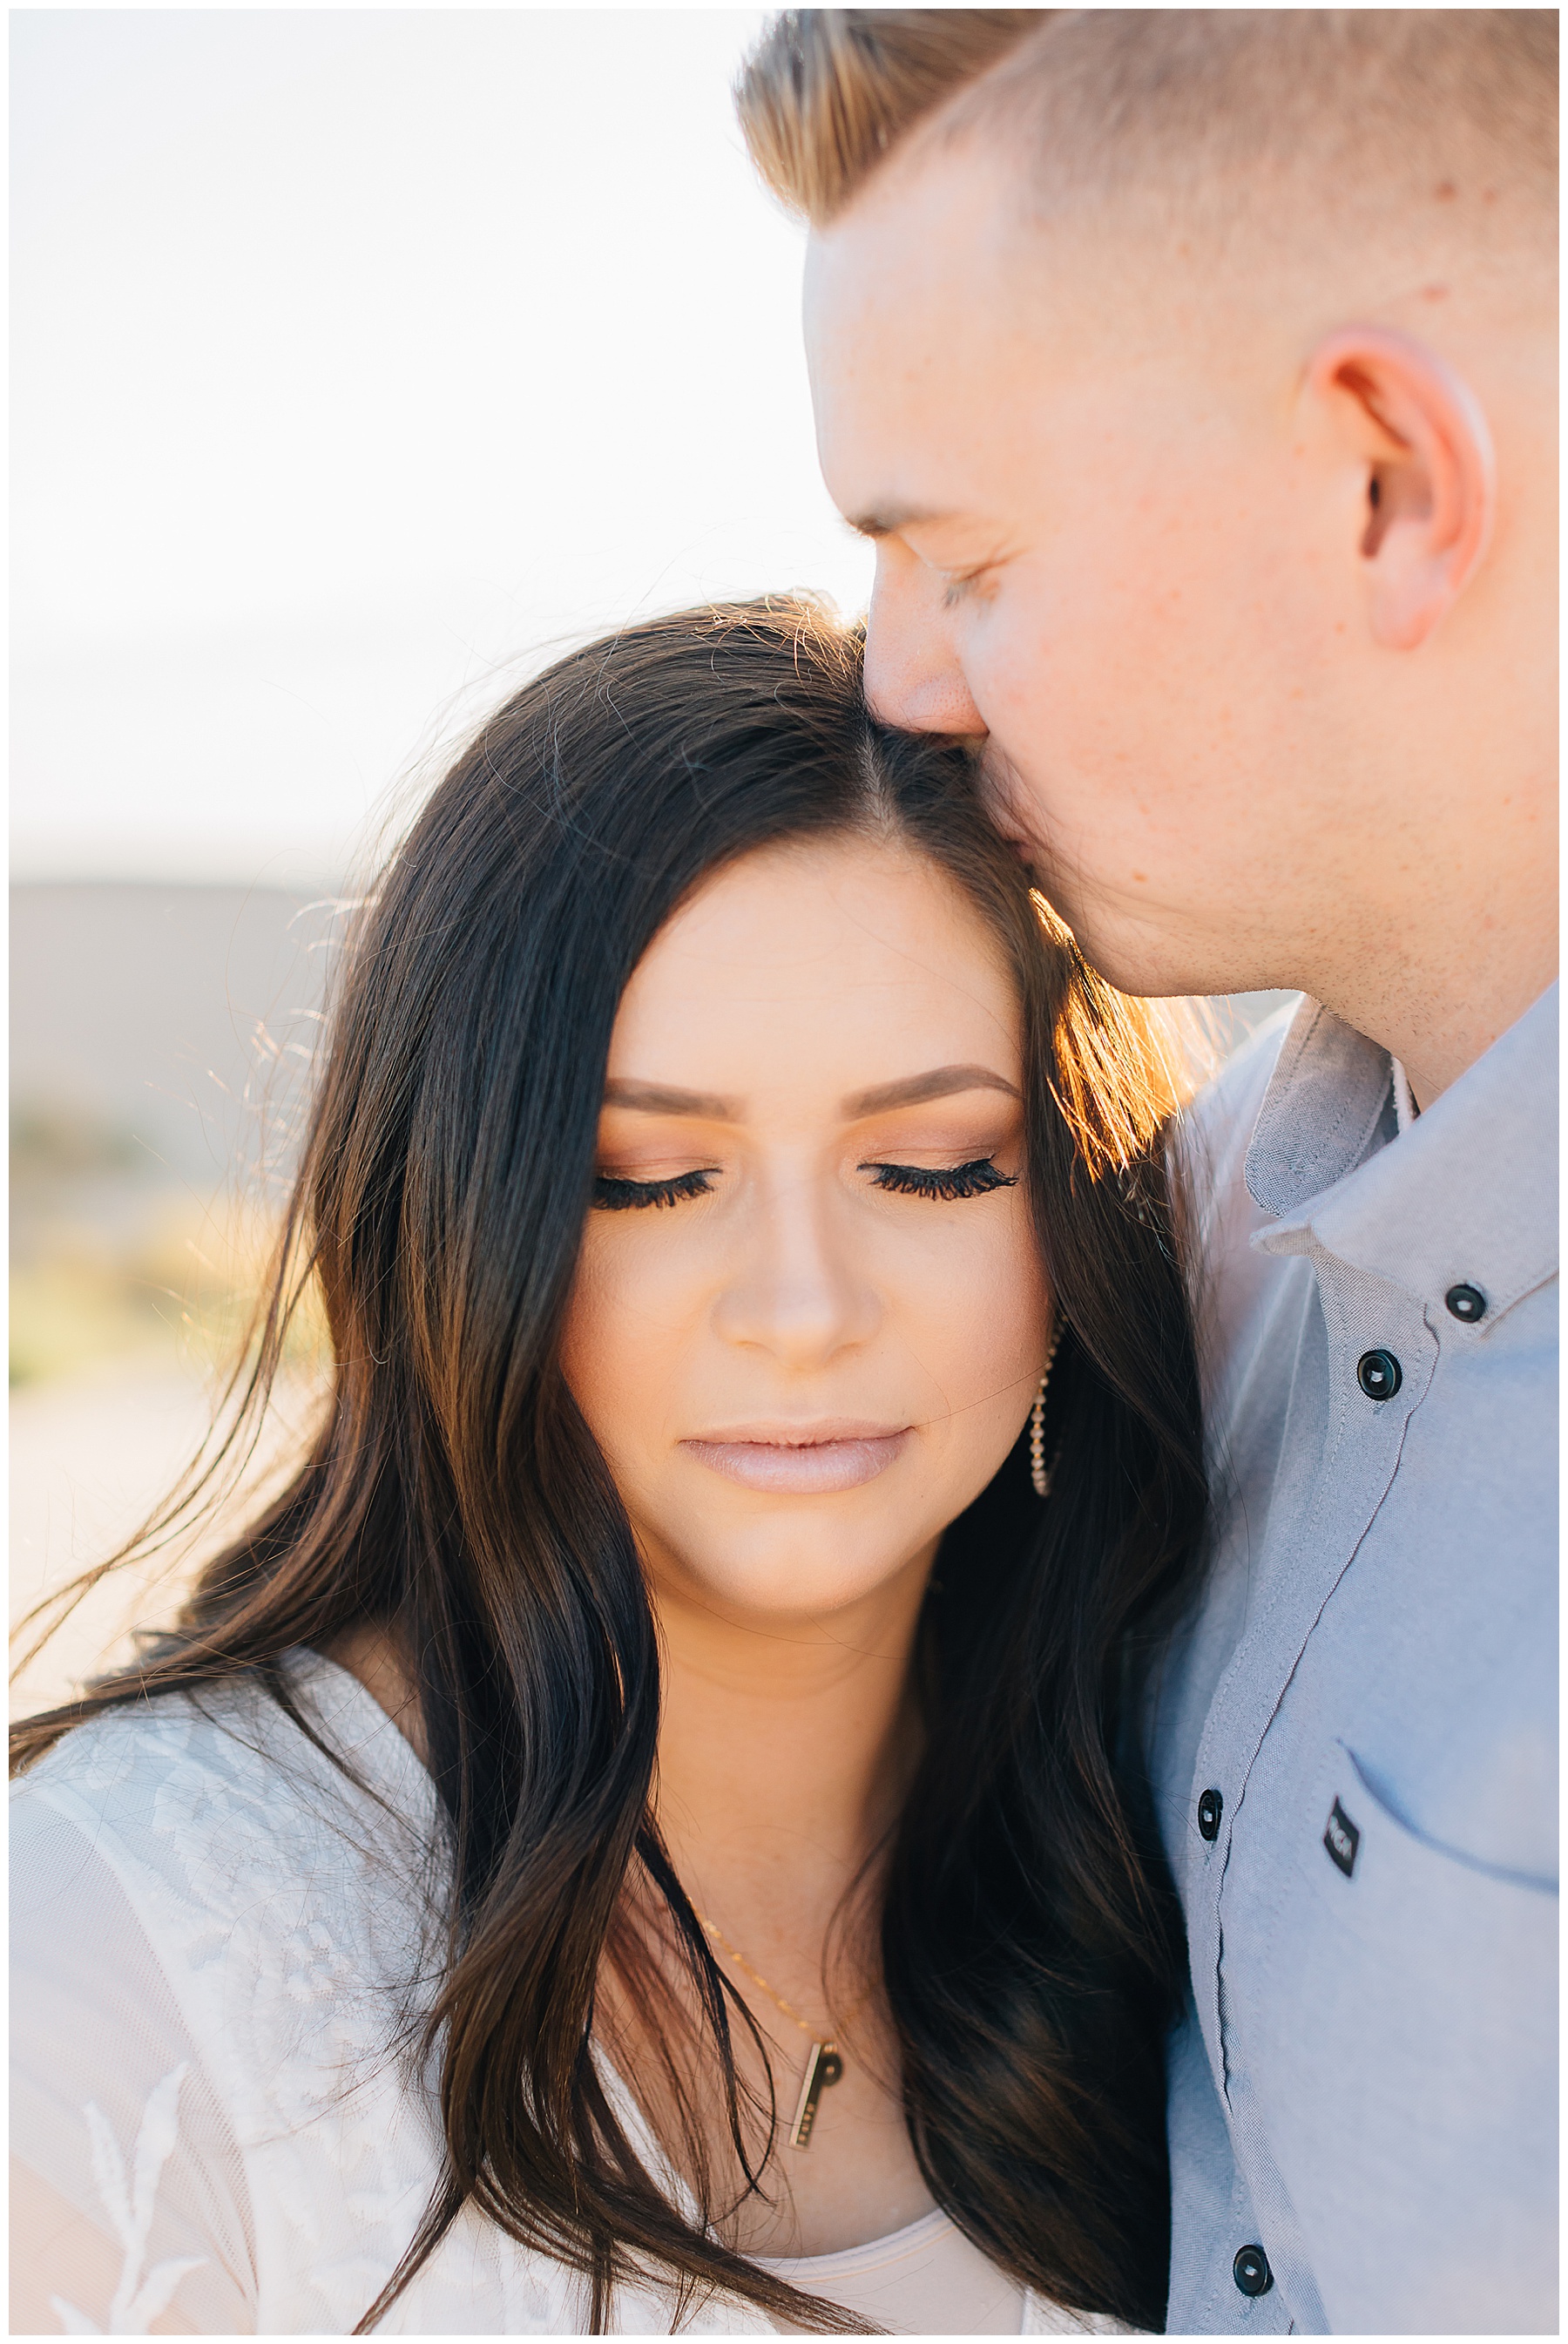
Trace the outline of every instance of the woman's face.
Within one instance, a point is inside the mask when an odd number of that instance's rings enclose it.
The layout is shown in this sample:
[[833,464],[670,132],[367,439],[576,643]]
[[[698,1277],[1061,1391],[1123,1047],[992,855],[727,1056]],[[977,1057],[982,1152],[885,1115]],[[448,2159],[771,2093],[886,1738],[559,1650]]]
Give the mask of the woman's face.
[[937,866],[900,844],[845,838],[759,850],[712,878],[656,937],[626,989],[613,1033],[599,1137],[596,1206],[588,1216],[564,1344],[568,1382],[613,1472],[655,1586],[740,1614],[823,1614],[866,1597],[932,1551],[937,1536],[991,1479],[1020,1432],[1046,1356],[1050,1315],[1024,1183],[1020,1006],[1000,946],[966,897]]

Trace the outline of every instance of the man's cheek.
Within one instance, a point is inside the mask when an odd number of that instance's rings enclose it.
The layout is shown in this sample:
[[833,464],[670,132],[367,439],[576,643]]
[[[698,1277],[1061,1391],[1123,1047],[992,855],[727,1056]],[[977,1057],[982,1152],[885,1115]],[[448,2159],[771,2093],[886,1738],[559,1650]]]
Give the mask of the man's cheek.
[[1040,621],[1026,620],[994,636],[970,676],[970,692],[1001,755],[1021,773],[1035,780],[1070,765],[1086,712],[1095,706],[1097,666],[1077,656],[1060,636],[1045,634]]
[[1034,721],[1053,698],[1054,683],[1050,638],[1040,619],[1022,612],[998,622],[994,620],[983,637],[971,640],[964,665],[970,693],[991,731],[1006,747],[1010,732]]

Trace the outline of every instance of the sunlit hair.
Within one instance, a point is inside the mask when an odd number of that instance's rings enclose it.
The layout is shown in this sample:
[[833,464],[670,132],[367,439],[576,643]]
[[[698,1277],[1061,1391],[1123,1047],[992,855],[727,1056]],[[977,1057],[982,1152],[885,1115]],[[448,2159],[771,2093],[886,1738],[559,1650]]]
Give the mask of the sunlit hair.
[[790,10],[775,16],[741,72],[736,99],[749,148],[765,180],[787,204],[818,226],[830,221],[911,126],[1006,54],[1023,35],[1043,21],[1043,12],[978,9]]
[[[618,2282],[662,2268],[687,2300],[725,2287],[797,2327],[860,2327],[743,2257],[699,2120],[718,2088],[740,2173],[770,2188],[777,2115],[739,2084],[730,2029],[751,2022],[713,1958],[660,1842],[650,1801],[660,1712],[656,1621],[625,1511],[559,1368],[562,1327],[590,1197],[605,1066],[620,995],[655,935],[703,880],[753,850],[792,838],[891,834],[949,874],[998,936],[1021,1002],[1028,1178],[1042,1263],[1065,1324],[1045,1431],[1056,1465],[1049,1503],[1033,1495],[1025,1439],[942,1542],[916,1647],[924,1750],[881,1863],[880,1946],[912,2145],[932,2193],[965,2233],[1017,2278],[1072,2307],[1160,2326],[1169,2227],[1161,2046],[1181,1970],[1180,1922],[1134,1756],[1141,1670],[1186,1584],[1204,1507],[1196,1372],[1164,1142],[1181,1061],[1155,1012],[1103,985],[984,819],[962,749],[879,730],[862,700],[860,636],[798,599],[688,614],[639,626],[558,662],[490,718],[441,782],[363,909],[335,987],[297,1187],[238,1423],[258,1421],[303,1295],[323,1298],[334,1363],[325,1419],[284,1492],[203,1571],[176,1622],[127,1669],[13,1733],[24,1766],[85,1718],[256,1671],[287,1707],[282,1655],[376,1625],[408,1667],[453,1855],[439,1908],[447,1945],[422,2048],[437,2058],[447,2170],[409,2256],[361,2326],[381,2316],[466,2205],[589,2277],[598,2333]],[[672,2205],[624,2130],[592,2056],[597,2000],[634,2013],[632,2084],[660,2096],[697,2211]]]
[[[1191,222],[1194,200],[1222,229],[1235,227],[1241,182],[1310,183],[1317,206],[1273,213],[1257,226],[1278,243],[1317,236],[1336,210],[1403,235],[1420,210],[1446,236],[1489,232],[1499,195],[1524,195],[1529,216],[1549,230],[1555,215],[1557,12],[1553,10],[1095,9],[1064,11],[816,9],[785,11],[770,20],[739,78],[736,95],[743,132],[759,171],[785,203],[817,226],[829,225],[917,126],[1011,138],[1020,149],[1020,188],[1089,197],[1091,215],[1128,188],[1151,190]],[[1517,238],[1521,216],[1507,205],[1502,233]]]

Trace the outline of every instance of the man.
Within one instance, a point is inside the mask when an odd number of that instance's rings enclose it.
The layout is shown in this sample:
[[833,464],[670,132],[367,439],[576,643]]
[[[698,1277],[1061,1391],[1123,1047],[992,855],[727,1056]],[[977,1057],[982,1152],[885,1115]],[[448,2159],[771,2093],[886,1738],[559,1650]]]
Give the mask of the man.
[[1201,1193],[1216,1528],[1203,1593],[1160,1685],[1151,1755],[1168,1850],[1187,1913],[1193,2000],[1171,2048],[1173,2330],[1553,2330],[1555,1049],[1553,794],[1555,16],[1545,12],[1133,12],[807,11],[775,21],[741,82],[742,121],[764,174],[811,223],[805,320],[824,472],[841,510],[877,542],[868,688],[889,722],[980,739],[997,811],[1097,966],[1130,992],[1161,995],[1292,987],[1307,995],[1201,1103],[1188,1143]]

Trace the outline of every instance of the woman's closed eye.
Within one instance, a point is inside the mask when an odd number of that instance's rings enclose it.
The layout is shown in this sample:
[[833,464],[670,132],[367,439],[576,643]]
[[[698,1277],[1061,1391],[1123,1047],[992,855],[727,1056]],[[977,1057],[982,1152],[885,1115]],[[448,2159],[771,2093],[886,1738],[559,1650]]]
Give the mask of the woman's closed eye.
[[1016,1185],[1016,1177],[1001,1172],[990,1157],[982,1157],[952,1167],[927,1167],[887,1162],[863,1162],[859,1168],[875,1175],[875,1186],[889,1191],[936,1200],[948,1201],[975,1197]]
[[596,1209],[620,1210],[668,1207],[710,1193],[713,1174],[700,1167],[662,1180],[646,1181],[603,1174],[595,1177],[592,1202]]

